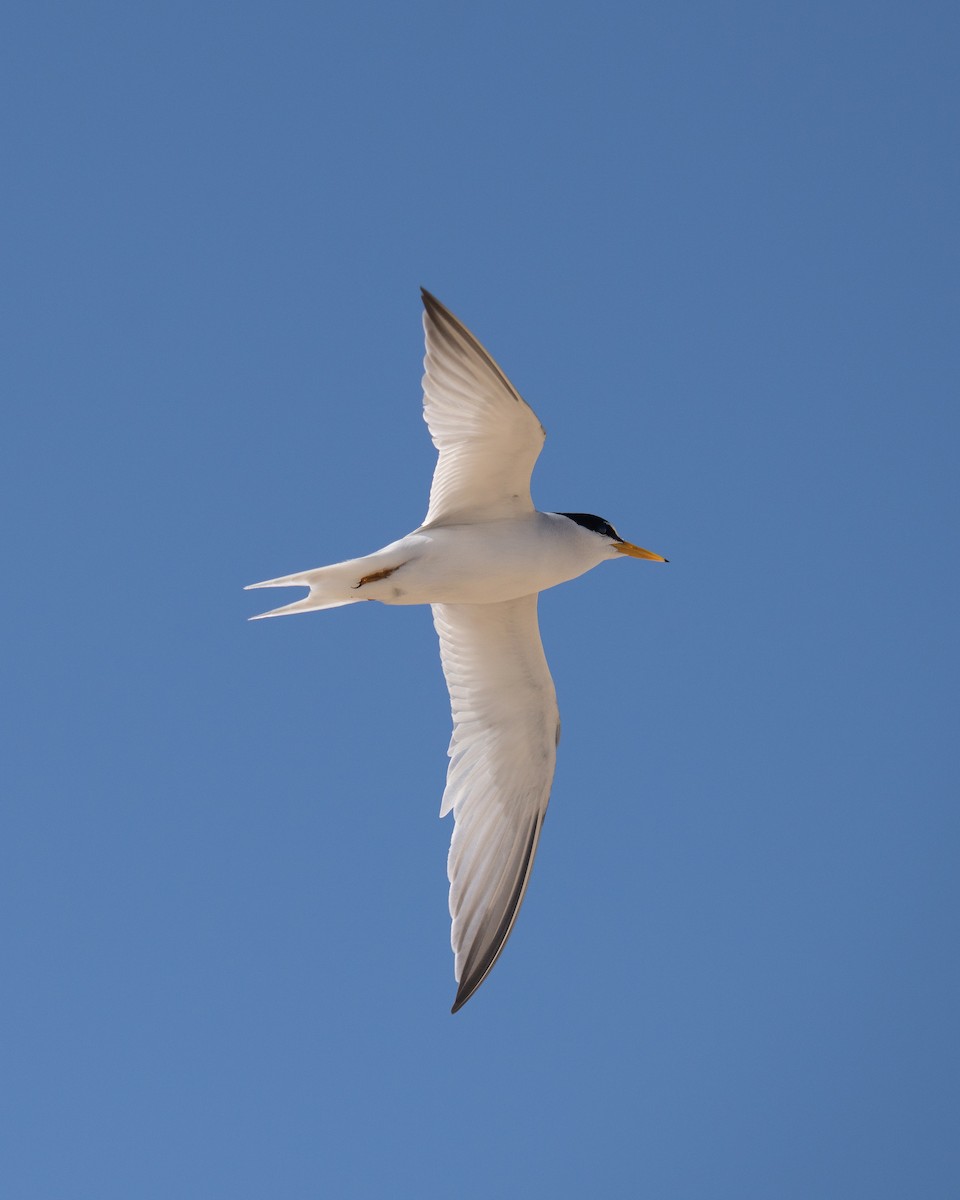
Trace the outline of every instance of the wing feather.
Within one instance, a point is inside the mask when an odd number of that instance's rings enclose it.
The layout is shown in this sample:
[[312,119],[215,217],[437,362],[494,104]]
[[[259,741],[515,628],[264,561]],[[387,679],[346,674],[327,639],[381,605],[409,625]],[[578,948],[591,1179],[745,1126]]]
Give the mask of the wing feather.
[[423,389],[424,416],[439,455],[432,483],[429,506],[424,524],[440,523],[449,524],[504,518],[534,511],[530,491],[530,477],[546,435],[537,417],[486,350],[461,322],[428,292],[423,289],[425,342]]
[[559,716],[554,687],[542,648],[537,617],[537,595],[501,603],[477,605],[433,605],[433,617],[440,641],[441,659],[450,695],[454,728],[448,753],[450,761],[440,816],[453,810],[455,823],[448,860],[455,975],[459,986],[453,1012],[462,1006],[489,973],[511,932],[529,879],[552,784],[559,733]]

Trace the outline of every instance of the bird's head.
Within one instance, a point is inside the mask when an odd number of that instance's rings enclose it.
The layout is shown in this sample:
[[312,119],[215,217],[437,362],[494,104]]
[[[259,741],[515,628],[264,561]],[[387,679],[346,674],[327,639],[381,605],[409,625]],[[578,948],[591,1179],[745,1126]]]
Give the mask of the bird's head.
[[560,513],[565,517],[579,526],[591,532],[606,541],[613,555],[622,554],[631,557],[659,562],[668,562],[664,557],[625,541],[608,521],[593,514],[577,513]]

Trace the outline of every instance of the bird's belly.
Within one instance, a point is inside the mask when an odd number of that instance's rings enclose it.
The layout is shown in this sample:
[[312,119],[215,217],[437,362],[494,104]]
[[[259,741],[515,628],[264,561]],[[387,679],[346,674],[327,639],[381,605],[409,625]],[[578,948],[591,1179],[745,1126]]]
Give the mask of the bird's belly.
[[585,561],[560,539],[551,536],[552,530],[540,528],[533,522],[517,529],[515,522],[494,522],[487,525],[453,526],[418,532],[396,544],[396,551],[411,550],[410,556],[383,578],[372,582],[364,588],[368,597],[389,604],[424,604],[495,603],[535,593],[578,576],[595,564]]

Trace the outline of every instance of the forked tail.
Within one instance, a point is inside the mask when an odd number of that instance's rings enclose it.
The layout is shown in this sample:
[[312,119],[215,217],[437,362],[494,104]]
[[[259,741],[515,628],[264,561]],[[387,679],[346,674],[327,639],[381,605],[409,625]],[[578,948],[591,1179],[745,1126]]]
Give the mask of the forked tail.
[[308,595],[297,601],[254,616],[250,620],[339,607],[355,603],[367,598],[359,595],[350,596],[343,593],[354,589],[351,582],[355,575],[349,564],[344,563],[268,580],[247,586],[244,590],[277,587],[309,587]]

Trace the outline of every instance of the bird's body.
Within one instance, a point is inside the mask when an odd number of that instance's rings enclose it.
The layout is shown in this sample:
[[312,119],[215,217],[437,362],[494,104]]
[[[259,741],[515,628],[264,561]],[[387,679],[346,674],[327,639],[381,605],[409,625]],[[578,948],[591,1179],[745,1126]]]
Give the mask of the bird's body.
[[[465,524],[425,526],[367,556],[258,585],[263,586],[311,586],[311,600],[330,600],[336,605],[371,599],[395,605],[495,603],[536,593],[579,576],[606,559],[618,556],[611,543],[605,546],[596,535],[561,514],[534,512],[516,518]],[[280,610],[262,615],[280,615]]]
[[252,587],[307,586],[307,597],[261,616],[277,616],[373,600],[396,605],[431,604],[455,723],[441,815],[454,811],[455,827],[448,863],[455,971],[459,986],[454,1012],[473,994],[499,956],[515,920],[528,881],[553,778],[559,723],[555,693],[540,641],[536,610],[539,592],[583,574],[601,562],[621,555],[666,561],[623,540],[605,520],[589,514],[542,513],[533,509],[529,478],[545,436],[538,420],[479,342],[434,298],[424,291],[426,345],[423,412],[439,451],[427,516],[421,528],[367,556],[263,582]]

